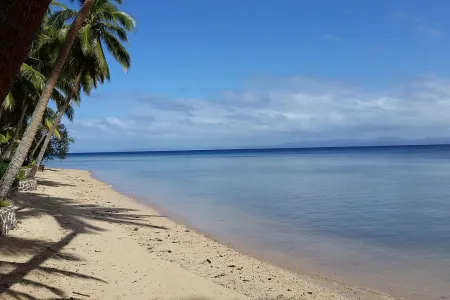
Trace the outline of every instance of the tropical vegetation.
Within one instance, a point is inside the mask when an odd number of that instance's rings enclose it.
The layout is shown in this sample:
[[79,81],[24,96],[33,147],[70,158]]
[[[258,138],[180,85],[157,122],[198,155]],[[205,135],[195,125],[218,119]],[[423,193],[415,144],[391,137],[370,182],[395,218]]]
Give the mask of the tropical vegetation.
[[119,9],[122,0],[86,0],[80,1],[80,10],[75,10],[53,0],[32,43],[31,49],[0,106],[0,154],[1,162],[0,199],[5,199],[22,166],[30,165],[33,169],[29,176],[34,177],[38,167],[44,159],[65,158],[70,146],[74,141],[63,122],[63,116],[70,122],[74,117],[75,106],[80,106],[82,97],[89,94],[100,85],[110,80],[109,57],[115,60],[127,71],[131,65],[131,59],[126,46],[129,42],[127,35],[135,29],[136,23],[133,17]]

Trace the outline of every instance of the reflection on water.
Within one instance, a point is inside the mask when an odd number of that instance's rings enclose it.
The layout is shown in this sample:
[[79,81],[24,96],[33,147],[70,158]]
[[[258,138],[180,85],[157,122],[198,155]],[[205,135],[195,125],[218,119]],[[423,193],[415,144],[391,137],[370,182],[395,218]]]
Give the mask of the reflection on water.
[[411,299],[437,299],[450,298],[450,187],[450,146],[426,147],[359,148],[253,152],[249,151],[212,153],[139,154],[91,155],[71,156],[67,161],[52,163],[58,167],[89,169],[99,178],[110,183],[120,191],[136,195],[143,199],[149,199],[186,218],[191,225],[241,249],[292,268],[346,280],[352,283]]

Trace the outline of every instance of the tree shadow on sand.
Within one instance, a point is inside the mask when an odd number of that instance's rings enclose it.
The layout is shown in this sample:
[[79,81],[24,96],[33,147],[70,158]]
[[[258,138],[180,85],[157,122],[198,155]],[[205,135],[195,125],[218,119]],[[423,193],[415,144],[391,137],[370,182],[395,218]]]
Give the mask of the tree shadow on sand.
[[[167,228],[150,224],[149,218],[158,216],[137,214],[132,210],[123,208],[107,207],[94,204],[84,205],[67,198],[51,197],[44,195],[29,193],[15,195],[14,200],[17,207],[17,214],[18,220],[24,220],[28,218],[34,218],[44,215],[49,215],[53,217],[67,234],[56,242],[50,242],[37,239],[28,239],[12,236],[0,237],[0,285],[0,298],[8,296],[14,299],[37,299],[33,295],[15,290],[14,285],[19,284],[26,287],[32,287],[50,291],[59,299],[69,299],[65,292],[58,287],[45,284],[26,278],[32,271],[47,276],[51,274],[87,279],[107,283],[100,278],[51,267],[42,266],[49,259],[77,262],[83,259],[68,253],[64,252],[64,248],[79,234],[97,234],[106,230],[98,226],[91,224],[89,220],[151,228],[161,230],[167,229]],[[16,262],[13,256],[25,255],[32,256],[27,262]]]
[[93,225],[87,222],[89,220],[98,220],[110,223],[147,227],[157,229],[168,229],[165,227],[157,226],[150,223],[148,219],[152,217],[160,217],[157,215],[150,215],[136,214],[136,210],[124,208],[111,207],[101,206],[97,204],[81,204],[70,199],[58,197],[53,197],[37,194],[29,193],[16,196],[14,200],[17,207],[17,216],[19,220],[33,217],[37,217],[44,214],[52,216],[59,224],[61,228],[67,229],[81,233],[91,233],[104,231],[104,229]]
[[75,187],[75,185],[71,184],[62,183],[49,180],[45,180],[39,179],[37,181],[40,186],[58,187],[64,186]]

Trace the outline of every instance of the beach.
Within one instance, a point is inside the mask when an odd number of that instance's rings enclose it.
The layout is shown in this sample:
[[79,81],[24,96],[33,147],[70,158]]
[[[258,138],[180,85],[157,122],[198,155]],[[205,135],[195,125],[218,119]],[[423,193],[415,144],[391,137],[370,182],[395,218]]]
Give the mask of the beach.
[[19,227],[1,239],[0,248],[1,299],[393,299],[380,293],[307,274],[294,273],[241,253],[198,232],[159,214],[156,210],[114,190],[111,186],[93,178],[87,170],[49,169],[37,176],[39,186],[36,192],[20,193],[13,198],[18,208]]

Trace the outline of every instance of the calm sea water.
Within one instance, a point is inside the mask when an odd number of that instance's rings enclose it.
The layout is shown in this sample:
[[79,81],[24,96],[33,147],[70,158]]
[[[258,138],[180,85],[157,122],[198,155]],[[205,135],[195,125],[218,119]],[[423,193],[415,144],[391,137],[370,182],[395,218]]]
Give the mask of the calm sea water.
[[411,146],[407,147],[333,148],[316,149],[200,152],[89,154],[71,155],[66,161],[49,163],[52,167],[90,169],[96,177],[111,184],[118,190],[158,204],[178,216],[182,216],[190,225],[242,250],[290,268],[334,278],[408,299],[450,299],[450,146]]

